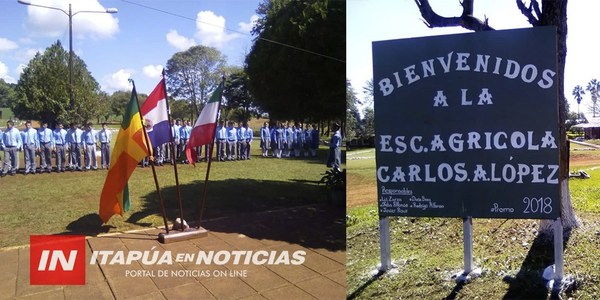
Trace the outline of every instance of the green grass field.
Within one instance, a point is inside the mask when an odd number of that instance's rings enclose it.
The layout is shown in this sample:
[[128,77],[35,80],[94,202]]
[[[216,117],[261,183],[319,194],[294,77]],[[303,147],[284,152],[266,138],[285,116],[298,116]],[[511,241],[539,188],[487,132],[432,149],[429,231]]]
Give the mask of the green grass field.
[[[451,277],[463,269],[462,220],[446,218],[422,218],[394,217],[390,218],[392,261],[399,267],[377,278],[372,275],[380,259],[374,149],[364,149],[347,152],[348,182],[347,235],[347,294],[348,298],[365,299],[545,299],[551,296],[541,277],[544,268],[554,263],[552,243],[538,236],[538,220],[473,219],[475,265],[483,269],[483,275],[464,285],[458,284]],[[564,254],[565,274],[575,279],[575,285],[561,293],[562,299],[600,299],[600,171],[597,160],[600,156],[600,151],[577,152],[579,162],[590,162],[572,166],[572,170],[585,170],[591,175],[590,179],[570,179],[571,196],[574,208],[583,225],[567,235]]]
[[[133,229],[163,225],[151,168],[138,167],[130,179],[129,186],[132,208],[122,216],[114,215],[104,226],[97,215],[100,195],[107,171],[96,171],[7,176],[0,179],[0,247],[27,245],[31,234],[49,234],[72,233],[91,235],[109,232],[121,232]],[[323,173],[328,169],[325,165],[328,150],[324,146],[319,150],[317,158],[284,159],[264,158],[260,156],[259,142],[254,140],[251,160],[227,162],[213,162],[209,179],[206,206],[203,219],[231,216],[247,212],[262,211],[308,204],[326,202],[327,196],[324,186],[318,183]],[[180,191],[184,203],[185,219],[197,221],[199,214],[198,206],[203,190],[207,163],[203,162],[195,166],[178,164]],[[174,220],[179,214],[173,166],[165,165],[156,169],[169,220]]]

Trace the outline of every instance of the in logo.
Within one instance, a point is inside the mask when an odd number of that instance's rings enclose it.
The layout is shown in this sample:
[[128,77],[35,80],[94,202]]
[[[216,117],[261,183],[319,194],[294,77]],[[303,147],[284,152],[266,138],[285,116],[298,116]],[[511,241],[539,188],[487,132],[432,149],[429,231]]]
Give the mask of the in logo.
[[86,267],[85,262],[85,236],[56,236],[32,235],[30,238],[30,285],[85,285],[85,271]]

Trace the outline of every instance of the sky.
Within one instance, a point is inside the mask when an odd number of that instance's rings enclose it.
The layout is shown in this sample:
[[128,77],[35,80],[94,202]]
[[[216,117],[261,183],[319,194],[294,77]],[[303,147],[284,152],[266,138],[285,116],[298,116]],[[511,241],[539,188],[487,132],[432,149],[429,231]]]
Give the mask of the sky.
[[[31,3],[60,8],[67,12],[70,2],[72,6],[73,50],[86,64],[88,69],[104,91],[110,94],[118,90],[131,90],[130,78],[134,80],[139,93],[149,94],[160,80],[161,71],[168,60],[176,53],[195,45],[213,46],[227,57],[228,64],[242,66],[246,54],[251,50],[253,37],[249,33],[257,17],[256,10],[261,0],[30,0]],[[69,49],[68,15],[58,10],[35,7],[18,3],[17,0],[0,0],[2,19],[0,29],[0,78],[10,83],[17,83],[22,70],[37,52],[42,52],[59,39],[65,50]],[[82,12],[87,11],[105,11],[110,8],[116,8],[119,12],[115,14]]]
[[[377,41],[470,32],[465,29],[456,27],[430,29],[424,24],[414,0],[347,0],[347,76],[358,95],[359,99],[363,99],[362,89],[367,81],[373,77],[371,43]],[[593,37],[597,28],[600,28],[600,18],[596,15],[600,8],[600,1],[569,1],[567,9],[568,19],[567,54],[565,70],[565,95],[569,101],[571,111],[577,111],[577,104],[571,94],[574,87],[580,85],[585,88],[591,79],[600,79],[600,60],[597,55],[596,41]],[[480,19],[488,18],[490,26],[496,29],[510,29],[531,27],[524,16],[520,13],[514,1],[477,0],[474,3],[474,16]],[[463,10],[458,1],[438,0],[430,0],[430,4],[437,14],[447,17],[459,16]],[[586,92],[580,108],[588,117],[592,114],[587,112],[587,107],[591,102],[590,95]]]

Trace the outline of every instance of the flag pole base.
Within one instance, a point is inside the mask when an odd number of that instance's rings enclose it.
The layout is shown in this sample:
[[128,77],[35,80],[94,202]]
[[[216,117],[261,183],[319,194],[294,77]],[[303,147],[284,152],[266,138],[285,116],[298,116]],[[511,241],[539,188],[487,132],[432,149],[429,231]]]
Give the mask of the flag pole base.
[[200,238],[208,236],[208,231],[201,227],[199,228],[188,228],[183,231],[171,230],[168,234],[164,233],[159,233],[158,238],[159,242],[164,244]]

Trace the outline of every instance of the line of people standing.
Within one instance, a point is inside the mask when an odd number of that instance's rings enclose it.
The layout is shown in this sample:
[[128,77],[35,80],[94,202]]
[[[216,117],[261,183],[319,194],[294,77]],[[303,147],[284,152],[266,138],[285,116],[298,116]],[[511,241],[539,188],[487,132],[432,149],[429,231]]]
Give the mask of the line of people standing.
[[[254,135],[253,130],[245,123],[241,123],[236,127],[233,121],[228,121],[228,127],[224,126],[224,121],[219,121],[215,134],[215,139],[216,157],[218,161],[249,160],[251,151],[251,145]],[[179,120],[174,120],[171,125],[174,145],[174,151],[171,150],[171,142],[155,147],[153,151],[156,165],[163,165],[167,159],[172,165],[176,158],[178,162],[185,163],[190,163],[183,154],[186,150],[192,132],[191,122],[188,120],[183,121]],[[196,162],[207,161],[208,153],[209,149],[207,144],[205,147],[195,147],[196,157]],[[142,162],[142,167],[148,166],[149,162],[147,158]]]
[[216,129],[216,133],[215,140],[217,152],[217,161],[248,160],[251,158],[251,144],[254,137],[254,133],[247,123],[239,123],[236,128],[234,121],[228,121],[227,126],[224,125],[224,121],[220,121]]
[[290,157],[316,157],[319,144],[320,134],[317,125],[308,125],[304,126],[297,123],[292,126],[288,123],[283,123],[279,122],[270,127],[268,122],[264,122],[263,127],[261,127],[260,132],[262,155],[264,157],[277,157],[275,158]]
[[[112,134],[107,128],[106,123],[102,123],[102,129],[98,131],[93,128],[91,123],[85,124],[84,129],[80,129],[76,123],[71,123],[69,129],[65,130],[62,122],[57,122],[54,130],[48,129],[48,122],[42,122],[40,128],[36,129],[32,128],[31,121],[26,121],[24,130],[20,131],[15,127],[13,120],[8,120],[6,129],[0,133],[0,150],[4,151],[4,163],[0,170],[0,176],[15,175],[19,170],[19,157],[18,152],[24,151],[24,167],[23,174],[49,173],[54,172],[97,170],[96,150],[99,145],[101,152],[101,169],[108,169],[110,164],[110,145]],[[39,169],[35,157],[39,155]],[[51,161],[54,155],[54,167]],[[81,157],[84,156],[83,163]]]
[[[316,157],[319,144],[319,131],[317,125],[307,125],[304,129],[301,123],[291,126],[287,123],[277,123],[273,128],[266,121],[260,131],[260,145],[263,157]],[[215,137],[216,159],[220,161],[249,160],[251,156],[251,148],[254,137],[254,130],[245,122],[228,121],[225,126],[225,121],[220,120],[216,129]],[[172,153],[170,143],[154,147],[154,157],[157,165],[163,165],[166,160],[172,162],[177,158],[178,162],[189,163],[183,154],[187,146],[192,129],[190,120],[173,120],[171,126],[174,143],[174,153]],[[205,146],[203,152],[200,146],[195,149],[197,154],[196,162],[207,161],[208,146]],[[149,165],[149,160],[145,159],[142,163],[143,167]]]
[[[71,123],[69,130],[64,130],[62,122],[57,122],[54,130],[49,129],[47,122],[42,122],[39,129],[32,129],[30,120],[25,123],[25,129],[21,131],[14,127],[13,121],[8,121],[6,130],[0,133],[0,150],[4,151],[4,163],[0,170],[0,176],[15,175],[19,169],[19,159],[18,152],[23,151],[25,164],[24,175],[47,172],[55,172],[97,170],[96,150],[99,146],[101,156],[101,169],[108,169],[110,164],[110,145],[113,134],[107,128],[106,123],[102,123],[102,130],[96,131],[90,122],[81,129],[75,123]],[[320,134],[317,125],[308,125],[283,123],[277,122],[271,128],[266,121],[260,129],[260,145],[263,157],[316,157],[320,141]],[[254,133],[247,123],[226,122],[220,120],[215,132],[216,159],[220,161],[249,160]],[[171,126],[175,150],[171,152],[171,142],[153,148],[155,164],[161,166],[167,161],[173,163],[176,158],[184,163],[189,163],[184,155],[192,130],[190,120],[173,120]],[[207,159],[208,146],[204,146],[204,152],[200,146],[196,148],[196,163]],[[141,163],[142,167],[148,166],[150,162],[147,157]],[[339,166],[339,159],[334,159],[334,165]],[[39,155],[39,169],[35,159]],[[51,160],[54,155],[54,167]]]

